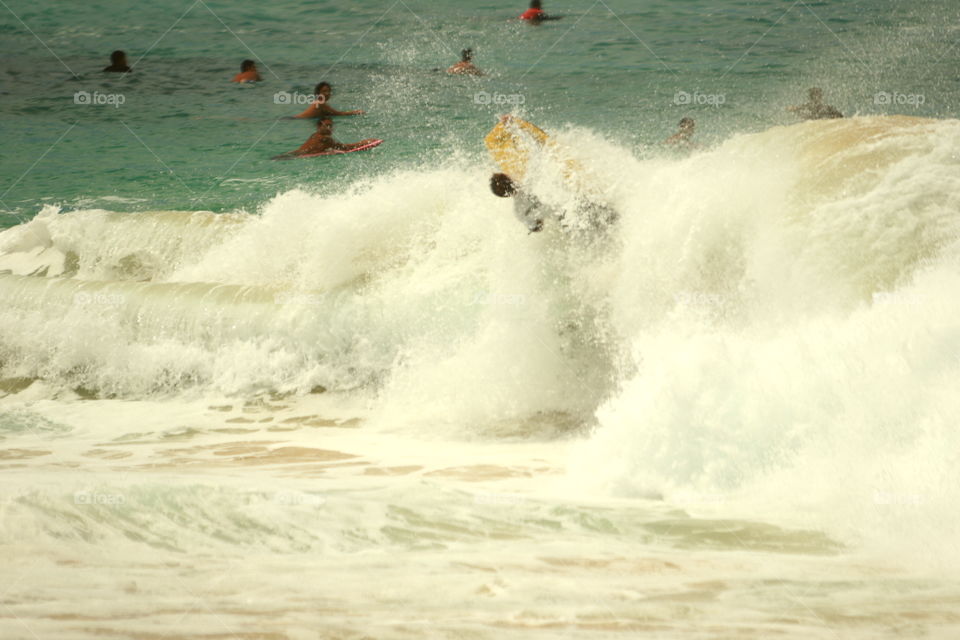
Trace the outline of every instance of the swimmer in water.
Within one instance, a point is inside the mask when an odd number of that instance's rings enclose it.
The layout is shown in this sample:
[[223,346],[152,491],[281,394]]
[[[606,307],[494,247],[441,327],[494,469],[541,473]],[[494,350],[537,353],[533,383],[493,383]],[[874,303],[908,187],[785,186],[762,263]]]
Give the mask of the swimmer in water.
[[807,103],[801,105],[788,107],[787,110],[794,113],[803,120],[810,120],[844,118],[843,114],[833,106],[828,105],[823,103],[823,90],[817,87],[809,88],[808,95],[809,99]]
[[316,131],[307,141],[296,150],[277,156],[273,159],[316,154],[331,151],[349,151],[368,144],[374,141],[374,139],[366,139],[359,142],[347,144],[338,142],[332,137],[333,123],[332,119],[327,116],[318,120]]
[[679,128],[678,132],[666,139],[663,144],[679,147],[688,147],[693,146],[692,139],[695,128],[695,122],[692,118],[686,117],[679,122]]
[[332,86],[326,82],[322,82],[316,85],[314,93],[315,100],[304,112],[292,117],[299,119],[322,118],[320,117],[339,116],[360,115],[366,113],[362,110],[340,111],[335,109],[329,105],[329,101],[332,94]]
[[111,61],[111,64],[103,69],[104,72],[125,73],[131,72],[132,68],[128,66],[125,52],[121,50],[117,50],[112,53],[110,57]]
[[453,65],[446,70],[448,74],[480,75],[484,75],[483,72],[473,65],[472,61],[473,55],[472,49],[468,48],[461,51],[461,61]]
[[548,20],[556,20],[561,18],[561,16],[550,16],[545,13],[542,8],[542,4],[541,0],[531,0],[530,8],[518,17],[521,20],[526,21],[531,24],[537,25]]
[[239,83],[257,82],[262,80],[262,79],[256,68],[255,61],[247,59],[243,61],[241,65],[241,71],[233,77],[232,82]]

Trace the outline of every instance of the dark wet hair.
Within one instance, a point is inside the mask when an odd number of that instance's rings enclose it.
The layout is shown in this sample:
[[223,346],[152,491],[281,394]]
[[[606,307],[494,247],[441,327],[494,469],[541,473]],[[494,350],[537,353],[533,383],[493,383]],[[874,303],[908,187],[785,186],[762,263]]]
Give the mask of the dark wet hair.
[[516,191],[516,186],[512,179],[507,175],[503,173],[496,173],[491,176],[490,183],[491,191],[496,195],[500,197],[511,197]]
[[314,94],[318,96],[323,88],[328,88],[332,91],[332,85],[326,81],[318,83],[315,87]]
[[695,126],[695,121],[689,117],[685,117],[680,120],[679,125],[682,128],[686,126],[692,127]]
[[471,61],[473,56],[473,52],[472,48],[467,48],[462,50],[461,57],[462,61],[467,62]]
[[119,65],[125,63],[126,55],[124,51],[120,50],[115,50],[117,51],[112,52],[110,57],[111,63],[115,65]]
[[542,0],[531,0],[530,7],[532,9],[540,9],[542,8],[541,1]]
[[241,71],[247,71],[253,69],[255,66],[255,61],[248,59],[242,61],[241,66]]

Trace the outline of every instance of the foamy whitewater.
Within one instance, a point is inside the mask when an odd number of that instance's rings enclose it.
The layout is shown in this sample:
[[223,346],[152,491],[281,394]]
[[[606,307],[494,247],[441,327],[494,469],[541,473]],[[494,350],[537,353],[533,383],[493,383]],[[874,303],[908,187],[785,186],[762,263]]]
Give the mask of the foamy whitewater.
[[341,189],[285,191],[257,211],[119,213],[95,208],[60,213],[54,205],[0,234],[0,437],[2,443],[0,636],[65,638],[530,638],[534,637],[797,638],[957,637],[960,633],[960,471],[960,154],[960,121],[903,117],[863,117],[805,123],[742,135],[684,157],[626,148],[581,127],[557,135],[593,179],[592,188],[621,215],[604,234],[587,229],[549,158],[536,166],[531,187],[543,200],[569,209],[563,224],[529,236],[486,186],[489,164],[469,158],[355,181]]

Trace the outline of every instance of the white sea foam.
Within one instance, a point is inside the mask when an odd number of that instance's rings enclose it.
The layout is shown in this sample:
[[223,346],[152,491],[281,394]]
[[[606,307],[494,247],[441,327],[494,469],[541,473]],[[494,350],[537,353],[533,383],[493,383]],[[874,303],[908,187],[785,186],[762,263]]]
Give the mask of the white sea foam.
[[[766,499],[786,511],[813,510],[838,531],[907,530],[901,511],[912,508],[936,518],[955,500],[960,337],[957,240],[960,223],[959,123],[900,118],[861,118],[796,125],[734,138],[717,147],[681,157],[639,158],[583,130],[560,135],[621,219],[605,236],[549,229],[532,236],[513,218],[510,203],[491,196],[485,184],[489,168],[464,161],[449,168],[398,172],[325,197],[302,190],[280,194],[256,214],[43,212],[32,221],[0,233],[0,360],[4,377],[42,378],[53,394],[69,387],[139,398],[204,392],[243,395],[262,390],[305,392],[317,386],[352,391],[373,405],[372,424],[424,434],[543,436],[592,427],[593,435],[576,446],[569,466],[571,483],[592,494],[667,495],[699,505]],[[551,204],[568,205],[575,196],[547,164],[529,186]],[[944,535],[956,521],[946,522],[930,536]]]

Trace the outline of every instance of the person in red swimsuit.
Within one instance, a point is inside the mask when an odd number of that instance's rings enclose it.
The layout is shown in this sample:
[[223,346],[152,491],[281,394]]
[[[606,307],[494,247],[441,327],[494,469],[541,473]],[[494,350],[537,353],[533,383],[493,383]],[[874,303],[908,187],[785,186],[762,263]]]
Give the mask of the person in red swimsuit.
[[463,50],[461,53],[461,61],[453,65],[447,69],[447,74],[472,75],[480,76],[485,74],[477,68],[472,62],[473,55],[472,50],[468,48]]
[[521,20],[527,21],[532,24],[539,24],[544,21],[559,19],[559,16],[548,16],[543,10],[541,0],[531,0],[530,8],[522,14],[519,18]]

